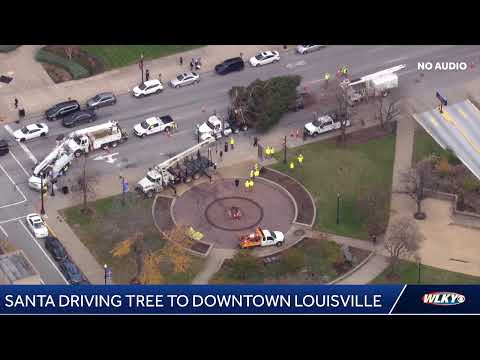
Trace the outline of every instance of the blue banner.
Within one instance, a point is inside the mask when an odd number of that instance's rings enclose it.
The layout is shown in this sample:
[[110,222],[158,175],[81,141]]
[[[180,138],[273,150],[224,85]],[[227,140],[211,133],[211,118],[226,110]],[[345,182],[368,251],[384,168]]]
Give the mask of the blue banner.
[[115,285],[102,286],[4,286],[0,287],[0,314],[353,314],[385,314],[389,313],[403,287],[394,285],[376,286],[271,286],[257,285],[235,286],[170,285],[162,286]]
[[0,314],[473,314],[480,313],[480,286],[430,285],[426,286],[384,285],[316,285],[310,286],[300,285],[277,286],[271,285],[207,286],[197,285],[179,285],[149,286],[130,285],[26,286],[0,286]]

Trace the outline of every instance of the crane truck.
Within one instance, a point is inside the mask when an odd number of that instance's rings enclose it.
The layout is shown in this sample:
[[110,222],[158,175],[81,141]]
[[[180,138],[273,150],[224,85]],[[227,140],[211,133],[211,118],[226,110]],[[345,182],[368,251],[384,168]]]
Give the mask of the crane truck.
[[120,143],[124,142],[128,137],[125,131],[114,120],[106,123],[75,131],[59,142],[55,148],[39,163],[33,169],[33,175],[29,178],[28,183],[29,187],[40,192],[42,182],[41,175],[44,179],[43,184],[45,190],[48,179],[53,180],[59,176],[66,173],[74,159],[79,157],[83,154],[101,148],[106,150],[109,146],[115,147]]
[[144,178],[137,182],[136,191],[143,194],[149,198],[153,197],[155,193],[159,193],[169,186],[175,189],[174,185],[183,182],[188,182],[199,177],[203,174],[211,176],[208,171],[215,164],[209,159],[200,155],[200,149],[209,145],[213,142],[215,142],[215,138],[208,138],[202,142],[157,165],[149,170]]

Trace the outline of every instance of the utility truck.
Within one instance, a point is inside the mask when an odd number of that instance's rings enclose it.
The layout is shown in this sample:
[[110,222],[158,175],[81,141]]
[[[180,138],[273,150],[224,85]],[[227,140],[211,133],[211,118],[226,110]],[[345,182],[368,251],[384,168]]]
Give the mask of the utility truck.
[[247,235],[240,236],[240,241],[239,246],[241,249],[245,249],[257,247],[262,247],[275,245],[279,247],[283,245],[284,241],[284,234],[279,231],[271,231],[263,229],[257,227],[254,233]]
[[202,174],[211,177],[210,169],[215,165],[210,159],[200,155],[200,149],[206,147],[216,140],[212,138],[208,138],[202,142],[182,152],[150,169],[145,177],[138,182],[136,187],[136,191],[143,194],[149,198],[153,197],[155,193],[159,193],[169,186],[175,190],[175,185],[182,182],[189,182],[200,177]]
[[67,142],[66,145],[73,154],[77,158],[86,153],[99,149],[107,150],[110,147],[114,148],[128,139],[128,134],[120,127],[116,121],[108,121],[110,122],[75,131],[70,134],[70,138]]
[[197,124],[196,127],[195,134],[199,137],[201,141],[211,138],[218,139],[223,136],[227,136],[231,134],[232,130],[228,122],[223,122],[217,115],[211,115],[207,121],[201,124]]
[[[333,116],[325,115],[320,117],[312,122],[307,123],[304,127],[304,131],[305,135],[310,136],[315,136],[335,130],[340,129],[342,125],[340,120],[338,120]],[[349,120],[347,118],[346,123],[347,127],[351,125]]]

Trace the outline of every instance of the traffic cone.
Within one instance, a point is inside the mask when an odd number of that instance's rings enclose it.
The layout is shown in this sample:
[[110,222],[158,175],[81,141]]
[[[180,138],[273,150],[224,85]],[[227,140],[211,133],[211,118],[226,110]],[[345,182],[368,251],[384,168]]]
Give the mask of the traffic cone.
[[300,133],[298,128],[296,131],[296,137],[299,138],[300,137]]

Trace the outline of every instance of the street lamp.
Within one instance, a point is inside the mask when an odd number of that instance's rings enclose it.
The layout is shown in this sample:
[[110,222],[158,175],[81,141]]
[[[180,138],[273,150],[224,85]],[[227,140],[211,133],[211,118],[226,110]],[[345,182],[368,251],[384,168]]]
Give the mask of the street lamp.
[[340,214],[339,215],[340,207],[340,197],[341,197],[340,193],[337,193],[337,211],[336,222],[337,226],[339,224],[339,220]]
[[44,202],[44,185],[43,187],[44,173],[42,172],[40,172],[41,188],[40,186],[41,200],[41,209],[40,211],[41,215],[45,215]]
[[54,196],[55,196],[54,187],[54,179],[52,179],[51,182],[51,194],[49,195]]
[[284,152],[284,157],[283,161],[285,165],[287,162],[287,136],[284,136],[283,142]]
[[107,271],[108,267],[107,264],[104,264],[104,277],[105,285],[107,285]]

